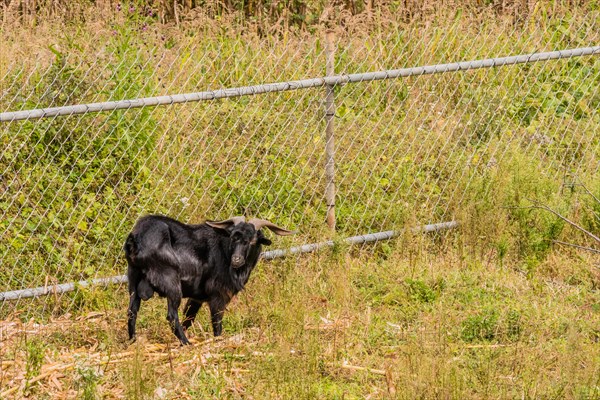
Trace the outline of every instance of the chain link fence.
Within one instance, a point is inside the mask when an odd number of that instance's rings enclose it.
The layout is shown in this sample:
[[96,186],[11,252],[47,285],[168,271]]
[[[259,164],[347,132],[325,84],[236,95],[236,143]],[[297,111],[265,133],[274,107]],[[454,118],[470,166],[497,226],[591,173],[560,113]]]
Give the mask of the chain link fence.
[[[457,220],[486,203],[491,192],[509,198],[514,187],[498,185],[519,170],[528,180],[543,180],[548,188],[539,195],[549,197],[573,182],[594,182],[600,169],[600,18],[588,17],[534,18],[518,26],[510,21],[463,25],[458,21],[441,30],[417,25],[391,31],[335,32],[335,77],[325,77],[326,48],[322,33],[266,38],[229,35],[199,39],[199,35],[164,35],[157,31],[123,27],[89,36],[86,48],[69,42],[19,51],[7,44],[11,56],[0,63],[2,86],[0,101],[0,293],[42,286],[42,294],[54,285],[122,275],[126,268],[121,249],[123,241],[139,215],[161,212],[190,223],[239,215],[263,217],[301,233],[294,238],[276,241],[280,248],[328,240],[334,236],[326,224],[325,85],[335,85],[334,141],[336,234],[341,238]],[[19,310],[23,317],[40,316],[62,301],[61,313],[78,307],[77,296],[55,294],[35,305],[22,299],[10,300],[0,298],[0,316]]]

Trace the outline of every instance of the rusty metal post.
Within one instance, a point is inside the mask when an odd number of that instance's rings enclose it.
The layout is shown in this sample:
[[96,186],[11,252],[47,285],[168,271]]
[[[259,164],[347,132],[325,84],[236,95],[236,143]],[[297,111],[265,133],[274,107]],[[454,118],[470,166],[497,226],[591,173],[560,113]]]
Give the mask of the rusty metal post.
[[[335,104],[334,101],[334,89],[335,85],[326,85],[325,112],[326,129],[325,136],[326,140],[325,153],[326,159],[325,165],[326,185],[325,192],[327,208],[327,215],[326,219],[328,227],[335,232],[336,221],[335,216],[335,198],[336,194],[334,176],[335,178],[335,169],[334,156],[335,152],[334,131]],[[325,35],[326,71],[326,76],[335,76],[334,66],[335,62],[335,36],[333,30],[328,30]]]

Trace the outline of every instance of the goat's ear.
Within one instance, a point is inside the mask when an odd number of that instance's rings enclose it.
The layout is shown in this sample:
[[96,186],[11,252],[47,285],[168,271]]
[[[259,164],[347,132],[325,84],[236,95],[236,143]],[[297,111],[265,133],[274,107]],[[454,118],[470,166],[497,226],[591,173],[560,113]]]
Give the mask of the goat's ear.
[[240,223],[245,222],[245,217],[241,216],[242,217],[234,217],[227,220],[221,221],[213,221],[207,220],[205,223],[209,226],[217,229],[224,230],[225,230],[231,227]]
[[271,245],[272,243],[273,242],[265,237],[264,237],[260,239],[259,238],[259,243],[265,245]]
[[260,230],[261,228],[265,227],[269,229],[276,234],[281,236],[285,236],[294,234],[297,232],[292,231],[279,227],[268,220],[252,218],[248,223],[253,224],[256,230]]
[[231,226],[233,226],[233,224],[227,224],[223,222],[209,221],[208,220],[204,223],[209,226],[218,230],[225,230]]
[[258,231],[258,243],[264,245],[271,245],[272,243],[272,241],[265,237],[263,233],[260,231]]

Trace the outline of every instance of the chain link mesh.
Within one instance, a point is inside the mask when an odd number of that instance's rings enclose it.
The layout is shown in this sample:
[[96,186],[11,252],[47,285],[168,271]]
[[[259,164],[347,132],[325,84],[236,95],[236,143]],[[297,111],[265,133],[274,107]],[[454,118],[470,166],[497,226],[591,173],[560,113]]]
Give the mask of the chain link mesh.
[[[137,217],[147,213],[163,213],[191,223],[238,215],[259,216],[301,232],[296,238],[277,241],[283,247],[332,238],[325,224],[325,142],[324,89],[314,88],[221,100],[8,122],[0,124],[0,265],[0,292],[119,275],[126,270],[120,246]],[[567,183],[594,181],[600,166],[600,58],[596,55],[520,65],[343,85],[336,87],[336,226],[341,237],[459,219],[490,193],[504,190],[490,183],[516,166],[538,172],[536,179]],[[196,35],[162,36],[158,32],[121,29],[90,36],[86,49],[68,43],[19,52],[8,44],[12,56],[0,63],[2,82],[0,111],[6,112],[220,89],[325,76],[325,47],[319,34],[282,38],[236,37],[199,39]],[[336,74],[348,74],[599,45],[600,18],[588,17],[530,19],[524,25],[502,20],[478,24],[455,23],[443,29],[415,25],[377,32],[336,32]],[[40,316],[60,301],[65,312],[78,307],[77,297],[64,294],[41,300],[42,308],[23,301],[0,301],[1,316],[20,307],[25,316]]]

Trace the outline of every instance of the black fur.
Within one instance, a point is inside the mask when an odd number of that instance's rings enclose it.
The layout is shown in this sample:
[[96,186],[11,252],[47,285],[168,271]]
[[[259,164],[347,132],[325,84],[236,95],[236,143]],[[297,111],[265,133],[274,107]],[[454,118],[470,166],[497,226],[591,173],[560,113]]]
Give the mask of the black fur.
[[[205,302],[209,305],[214,336],[219,336],[222,332],[222,317],[228,303],[246,284],[252,271],[257,264],[262,246],[272,244],[260,230],[256,230],[254,224],[245,222],[233,223],[224,228],[216,228],[207,224],[189,225],[164,216],[151,215],[140,218],[126,240],[124,248],[128,265],[128,273],[130,301],[128,313],[128,331],[130,339],[134,339],[137,314],[142,300],[148,300],[154,293],[167,298],[168,306],[167,318],[174,333],[182,344],[190,344],[183,330],[190,327],[201,305]],[[189,298],[184,310],[185,316],[182,325],[179,320],[178,309],[182,298]]]

